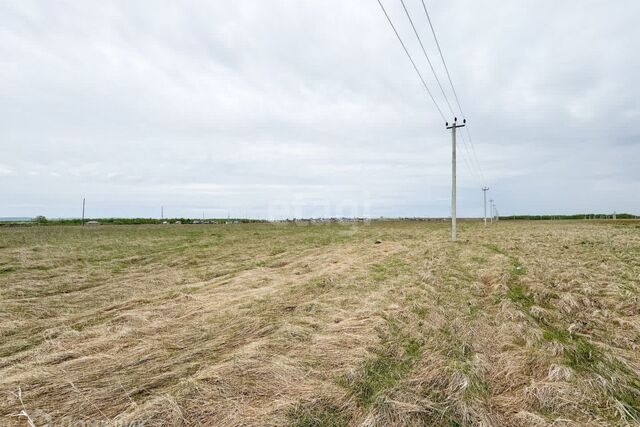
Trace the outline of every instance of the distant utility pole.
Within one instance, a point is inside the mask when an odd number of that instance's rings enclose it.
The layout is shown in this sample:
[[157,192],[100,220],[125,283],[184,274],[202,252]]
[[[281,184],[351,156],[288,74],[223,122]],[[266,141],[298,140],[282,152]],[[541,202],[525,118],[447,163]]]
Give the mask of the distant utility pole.
[[452,241],[456,241],[457,237],[456,210],[456,129],[459,128],[464,127],[467,119],[463,119],[463,124],[458,126],[457,121],[457,117],[455,117],[453,122],[450,127],[447,121],[446,126],[447,129],[451,129],[452,133],[452,197],[451,201]]
[[82,217],[81,222],[82,226],[84,226],[85,210],[85,199],[83,196],[82,203]]
[[491,199],[490,200],[490,222],[493,223],[493,201],[495,200]]
[[485,187],[487,186],[483,187],[482,186],[483,196],[484,205],[483,203],[484,209],[484,224],[486,227],[487,223],[487,219],[486,212],[487,214],[486,197],[486,193],[489,189],[489,187]]
[[161,220],[165,219],[164,218],[164,208],[165,207],[161,206]]

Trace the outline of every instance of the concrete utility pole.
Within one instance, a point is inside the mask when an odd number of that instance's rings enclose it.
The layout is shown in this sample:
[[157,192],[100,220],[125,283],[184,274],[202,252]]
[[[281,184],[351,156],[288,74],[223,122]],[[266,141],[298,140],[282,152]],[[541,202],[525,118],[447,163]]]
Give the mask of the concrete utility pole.
[[486,227],[487,223],[487,219],[486,212],[487,214],[486,197],[486,193],[489,189],[489,187],[485,187],[487,186],[483,187],[482,188],[483,193],[484,209],[484,224]]
[[164,218],[164,208],[165,207],[161,206],[161,220],[165,219]]
[[493,223],[493,199],[490,199],[490,222]]
[[82,205],[82,217],[81,222],[82,226],[84,226],[85,208],[85,199],[83,196]]
[[463,119],[463,124],[458,126],[457,121],[457,116],[454,120],[453,124],[450,127],[447,121],[446,126],[447,129],[451,129],[452,133],[452,189],[451,210],[452,232],[452,241],[456,241],[457,237],[456,210],[456,129],[459,128],[464,127],[467,119]]

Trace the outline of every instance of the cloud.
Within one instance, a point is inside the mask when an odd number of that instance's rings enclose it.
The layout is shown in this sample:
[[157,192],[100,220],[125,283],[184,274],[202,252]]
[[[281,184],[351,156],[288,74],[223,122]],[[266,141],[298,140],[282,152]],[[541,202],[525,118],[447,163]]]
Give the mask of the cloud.
[[[291,0],[216,2],[74,2],[23,1],[0,4],[0,148],[3,155],[1,215],[77,216],[77,202],[84,194],[95,215],[157,216],[160,204],[171,208],[175,215],[190,215],[203,209],[267,217],[272,205],[297,204],[312,216],[346,205],[368,206],[371,215],[447,215],[450,178],[450,138],[375,1],[302,2]],[[488,184],[503,213],[552,213],[613,210],[640,213],[640,167],[639,90],[640,57],[634,52],[640,31],[633,21],[640,11],[636,2],[603,3],[595,0],[486,2],[427,2],[470,127],[474,150],[463,132],[459,145],[459,210],[461,215],[481,215],[482,184]],[[435,94],[439,94],[398,1],[385,0],[385,5]],[[438,56],[418,1],[406,1],[433,60]],[[433,61],[452,101],[441,63]],[[472,152],[476,152],[482,172],[475,169]]]

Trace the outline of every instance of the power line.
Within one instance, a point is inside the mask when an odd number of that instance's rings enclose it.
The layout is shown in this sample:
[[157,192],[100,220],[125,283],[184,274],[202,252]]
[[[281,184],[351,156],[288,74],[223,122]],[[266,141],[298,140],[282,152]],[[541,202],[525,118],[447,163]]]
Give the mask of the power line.
[[[418,41],[425,58],[442,94],[452,116],[457,116],[453,109],[439,78],[437,73],[427,53],[421,38],[417,30],[409,12],[405,4],[404,0],[400,0],[402,6],[414,33]],[[466,165],[470,170],[472,175],[481,181],[484,181],[479,170],[478,166],[474,164],[474,159],[469,148],[469,144],[463,134],[461,134],[463,146],[467,156],[463,156],[463,159]],[[468,156],[469,161],[466,160]]]
[[[406,46],[380,0],[378,2],[394,32],[422,83],[443,120],[446,120],[443,113],[428,86]],[[401,0],[402,5],[420,45],[438,85],[452,114],[455,116],[455,114],[444,89],[430,60],[417,30],[403,0]],[[469,149],[469,144],[463,134],[460,134],[466,154],[463,159],[471,174],[482,181],[481,173],[479,167],[474,162],[474,158]]]
[[470,150],[469,147],[470,144],[468,143],[464,133],[461,133],[460,135],[463,143],[464,151],[469,159],[471,165],[470,167],[468,162],[467,165],[474,176],[476,178],[483,183],[484,178],[481,170],[476,161],[474,164],[474,159]]
[[441,91],[447,105],[453,117],[456,115],[452,108],[448,98],[444,90],[436,72],[423,44],[418,32],[415,26],[408,10],[405,5],[404,0],[400,0],[403,8],[413,30],[413,31],[417,38],[423,53]]
[[484,183],[485,179],[484,175],[476,154],[475,149],[469,128],[467,127],[466,129],[467,135],[469,139],[470,144],[474,158],[483,181]]
[[440,115],[442,120],[446,122],[446,119],[440,108],[437,103],[433,95],[429,89],[423,77],[410,54],[404,43],[387,12],[382,3],[381,0],[377,0],[380,6],[387,19],[404,50],[419,78],[432,101]]
[[[463,118],[466,117],[460,103],[459,98],[456,91],[447,65],[433,25],[424,0],[421,0],[422,5],[430,27],[432,33],[441,59],[445,69],[446,74],[452,90],[457,105]],[[469,141],[475,162],[480,173],[483,181],[484,181],[484,175],[476,154],[475,149],[469,128],[468,126],[466,130]]]
[[[471,171],[472,175],[473,175],[475,171],[474,170],[471,166],[468,160],[467,161],[468,153],[468,149],[467,151],[467,155],[463,155],[462,158],[467,168]],[[466,145],[465,148],[466,150]]]
[[425,4],[424,0],[421,0],[423,7],[425,13],[430,27],[438,50],[444,66],[446,73],[454,95],[457,104],[463,118],[465,117],[464,113],[461,107],[460,102],[454,87],[449,71],[447,66],[439,43],[433,26]]

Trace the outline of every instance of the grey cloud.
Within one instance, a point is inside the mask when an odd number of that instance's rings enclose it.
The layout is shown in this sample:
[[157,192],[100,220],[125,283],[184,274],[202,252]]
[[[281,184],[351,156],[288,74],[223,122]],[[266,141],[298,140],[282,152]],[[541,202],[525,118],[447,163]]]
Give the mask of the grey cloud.
[[[173,215],[225,214],[231,212],[267,217],[272,204],[295,203],[311,216],[352,204],[374,215],[447,215],[450,178],[450,139],[375,1],[242,0],[233,2],[11,1],[0,4],[0,205],[0,216],[36,215],[77,216],[80,197],[88,197],[91,215],[157,216],[160,204],[170,207]],[[609,210],[640,212],[639,76],[640,58],[636,51],[640,30],[634,22],[640,11],[638,2],[565,1],[427,2],[469,122],[475,148],[485,179],[470,169],[470,147],[460,140],[460,214],[481,214],[481,184],[488,184],[503,213],[562,213]],[[397,1],[384,1],[436,95],[436,87]],[[438,58],[418,1],[407,1],[434,59]]]

